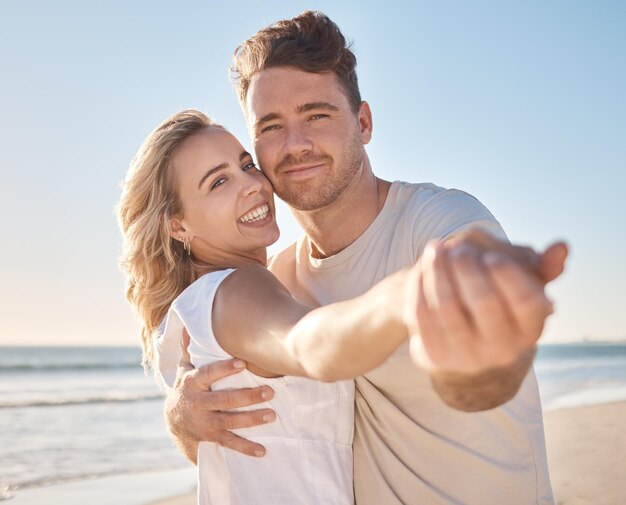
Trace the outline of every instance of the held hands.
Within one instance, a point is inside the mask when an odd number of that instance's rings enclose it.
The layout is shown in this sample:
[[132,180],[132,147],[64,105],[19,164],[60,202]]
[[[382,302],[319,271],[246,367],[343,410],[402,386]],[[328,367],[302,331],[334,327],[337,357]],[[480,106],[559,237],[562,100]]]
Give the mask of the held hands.
[[528,248],[510,245],[494,238],[485,232],[473,230],[443,242],[435,241],[429,243],[419,261],[410,273],[405,308],[405,320],[411,333],[410,352],[414,362],[429,372],[435,388],[445,403],[462,410],[481,410],[494,407],[510,399],[517,391],[533,360],[535,345],[541,335],[546,318],[553,312],[553,306],[545,293],[545,285],[563,272],[567,251],[565,243],[555,243],[540,254]]
[[266,424],[275,420],[275,412],[269,408],[251,411],[231,412],[232,409],[261,403],[273,398],[273,390],[267,386],[227,391],[211,391],[210,386],[218,380],[242,371],[246,366],[245,362],[235,359],[218,362],[196,369],[191,365],[188,351],[189,335],[184,331],[182,346],[182,355],[174,388],[169,393],[165,403],[165,415],[170,431],[189,459],[195,462],[198,441],[209,441],[250,456],[264,456],[265,448],[261,445],[242,438],[230,432],[229,430]]

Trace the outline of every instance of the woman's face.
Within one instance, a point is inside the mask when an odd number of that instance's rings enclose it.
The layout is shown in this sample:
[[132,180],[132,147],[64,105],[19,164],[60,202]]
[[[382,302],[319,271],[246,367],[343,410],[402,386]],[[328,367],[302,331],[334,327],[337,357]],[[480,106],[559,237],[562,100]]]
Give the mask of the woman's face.
[[265,261],[265,248],[275,242],[280,235],[276,222],[272,187],[261,171],[256,168],[251,156],[233,135],[221,129],[209,127],[184,141],[174,154],[172,163],[182,210],[181,215],[170,219],[174,238],[182,237],[191,242],[191,250],[195,257],[218,266],[237,266],[242,258]]

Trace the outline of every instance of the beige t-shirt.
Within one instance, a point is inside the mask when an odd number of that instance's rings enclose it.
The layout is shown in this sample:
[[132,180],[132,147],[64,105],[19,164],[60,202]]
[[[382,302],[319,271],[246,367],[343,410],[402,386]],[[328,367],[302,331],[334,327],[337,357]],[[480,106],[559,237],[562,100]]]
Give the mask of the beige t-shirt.
[[[435,504],[502,505],[553,504],[547,466],[540,400],[534,371],[529,373],[516,397],[501,407],[480,413],[464,413],[446,406],[432,389],[428,376],[412,364],[406,343],[400,347],[382,366],[356,379],[354,459],[354,484],[357,505]],[[311,297],[322,305],[352,298],[361,294],[386,276],[415,262],[429,239],[441,238],[476,225],[505,239],[504,233],[496,220],[478,200],[462,191],[445,189],[429,184],[394,182],[391,187],[383,209],[364,233],[346,249],[331,257],[322,260],[311,258],[308,242],[304,237],[274,258],[271,269],[296,296]]]

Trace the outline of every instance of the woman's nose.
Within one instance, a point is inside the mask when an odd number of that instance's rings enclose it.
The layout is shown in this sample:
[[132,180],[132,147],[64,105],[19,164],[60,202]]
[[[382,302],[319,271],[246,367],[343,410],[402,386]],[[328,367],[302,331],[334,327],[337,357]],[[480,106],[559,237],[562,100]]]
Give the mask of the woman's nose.
[[242,192],[244,196],[249,196],[256,193],[260,191],[262,187],[262,183],[257,171],[253,169],[255,171],[252,173],[247,172],[243,174],[244,176],[243,187]]

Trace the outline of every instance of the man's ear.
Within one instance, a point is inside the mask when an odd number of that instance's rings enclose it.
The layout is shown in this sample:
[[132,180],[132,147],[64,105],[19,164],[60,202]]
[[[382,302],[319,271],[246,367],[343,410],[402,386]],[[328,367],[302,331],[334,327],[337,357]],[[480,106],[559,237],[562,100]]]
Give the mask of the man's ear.
[[360,128],[361,138],[363,145],[365,145],[369,143],[372,137],[373,123],[371,110],[369,105],[366,101],[362,101],[359,107],[358,114],[358,119]]

